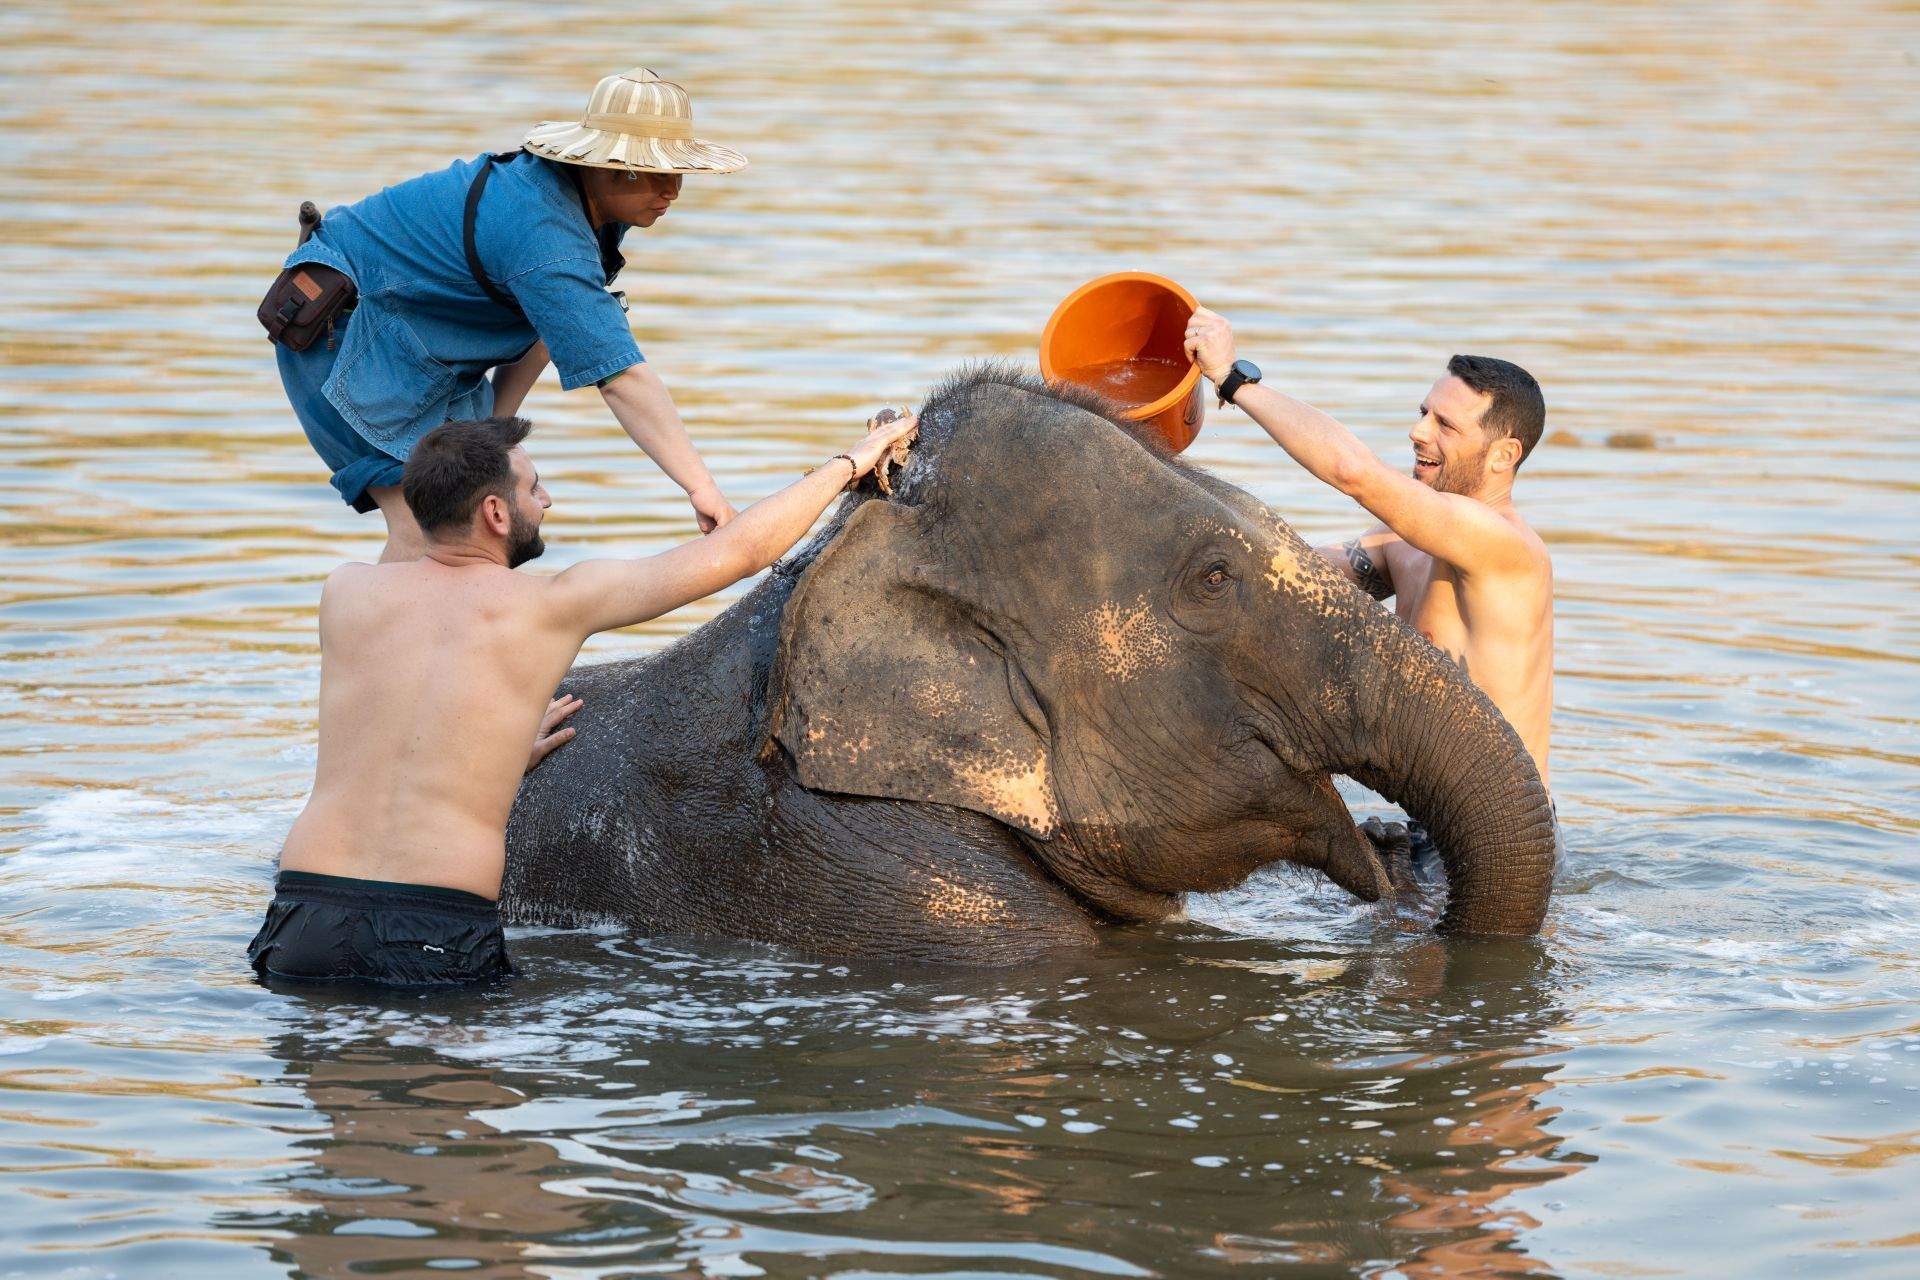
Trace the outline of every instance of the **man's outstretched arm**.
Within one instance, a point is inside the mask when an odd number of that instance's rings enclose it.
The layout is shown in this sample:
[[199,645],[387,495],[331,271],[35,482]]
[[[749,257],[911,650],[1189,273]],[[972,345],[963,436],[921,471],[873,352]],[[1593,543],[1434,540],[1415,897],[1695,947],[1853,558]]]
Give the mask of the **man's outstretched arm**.
[[746,509],[716,531],[660,554],[636,560],[593,560],[571,567],[552,579],[554,598],[561,618],[583,636],[644,622],[706,596],[766,568],[797,543],[851,482],[866,474],[899,441],[917,431],[917,418],[910,414],[883,422],[871,421],[867,435],[844,456],[836,456],[800,480]]
[[[1500,569],[1525,564],[1529,550],[1517,531],[1488,506],[1461,495],[1441,493],[1390,467],[1339,422],[1312,406],[1260,384],[1248,384],[1237,393],[1233,402],[1249,414],[1292,458],[1319,479],[1353,498],[1406,542],[1467,572]],[[1235,360],[1231,326],[1224,318],[1202,308],[1195,311],[1186,345],[1209,379],[1217,384]]]

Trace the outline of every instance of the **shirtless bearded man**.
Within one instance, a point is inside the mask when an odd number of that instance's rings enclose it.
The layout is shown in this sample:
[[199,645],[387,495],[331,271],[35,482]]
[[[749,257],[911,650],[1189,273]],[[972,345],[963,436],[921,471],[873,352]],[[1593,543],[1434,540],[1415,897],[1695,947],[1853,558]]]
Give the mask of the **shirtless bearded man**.
[[1260,384],[1258,368],[1236,358],[1231,324],[1203,307],[1189,321],[1185,346],[1224,398],[1247,412],[1276,442],[1313,475],[1356,500],[1382,522],[1348,543],[1315,549],[1375,599],[1394,598],[1397,615],[1459,663],[1517,731],[1549,785],[1553,642],[1552,567],[1546,546],[1516,508],[1512,494],[1518,470],[1540,438],[1546,412],[1538,381],[1517,365],[1487,356],[1455,356],[1424,398],[1410,433],[1415,461],[1410,476],[1392,469],[1340,423],[1313,407]]
[[548,578],[513,571],[543,550],[539,529],[550,500],[521,442],[530,426],[517,417],[446,423],[427,434],[408,457],[401,489],[425,539],[425,556],[410,562],[344,565],[329,576],[320,602],[321,675],[318,759],[314,789],[282,848],[275,898],[248,955],[262,977],[311,981],[357,979],[406,986],[469,982],[508,972],[497,902],[504,866],[504,829],[521,775],[572,734],[557,725],[580,704],[551,697],[588,636],[655,618],[761,570],[793,546],[840,493],[918,425],[910,416],[873,424],[858,445],[699,540],[644,559],[586,561]]

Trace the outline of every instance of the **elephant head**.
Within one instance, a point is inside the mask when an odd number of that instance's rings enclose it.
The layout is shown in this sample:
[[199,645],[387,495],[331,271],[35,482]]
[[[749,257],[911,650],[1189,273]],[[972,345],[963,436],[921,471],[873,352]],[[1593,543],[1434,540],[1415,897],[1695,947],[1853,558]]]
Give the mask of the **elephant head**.
[[785,609],[769,694],[769,732],[809,789],[964,807],[1018,829],[1039,867],[1110,920],[1155,920],[1175,911],[1181,892],[1225,889],[1277,858],[1318,869],[1365,901],[1388,890],[1384,870],[1332,785],[1330,774],[1346,773],[1406,807],[1443,849],[1451,893],[1441,928],[1466,932],[1532,934],[1543,919],[1554,861],[1549,800],[1527,751],[1499,713],[1448,658],[1344,581],[1273,512],[1234,486],[1179,461],[1119,419],[1113,405],[1010,367],[987,365],[955,375],[926,402],[919,441],[888,497],[868,489],[807,567]]

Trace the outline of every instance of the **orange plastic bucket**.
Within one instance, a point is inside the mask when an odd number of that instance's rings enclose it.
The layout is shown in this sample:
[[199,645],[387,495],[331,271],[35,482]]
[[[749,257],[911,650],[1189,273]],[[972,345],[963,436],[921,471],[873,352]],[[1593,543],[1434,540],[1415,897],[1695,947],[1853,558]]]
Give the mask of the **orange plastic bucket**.
[[1039,344],[1042,377],[1089,387],[1125,405],[1127,418],[1151,423],[1175,453],[1185,449],[1198,434],[1204,417],[1204,392],[1199,368],[1188,357],[1183,346],[1186,325],[1198,304],[1193,295],[1172,280],[1147,272],[1120,272],[1086,282],[1062,301],[1047,322]]

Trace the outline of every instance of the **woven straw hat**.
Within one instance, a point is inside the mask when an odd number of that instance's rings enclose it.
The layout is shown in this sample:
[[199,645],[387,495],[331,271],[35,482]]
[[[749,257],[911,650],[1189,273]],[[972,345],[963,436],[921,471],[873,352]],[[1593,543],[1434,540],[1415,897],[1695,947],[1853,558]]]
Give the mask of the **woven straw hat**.
[[553,160],[583,166],[660,173],[725,173],[739,170],[749,163],[740,152],[693,138],[691,105],[683,86],[658,78],[650,69],[638,68],[601,80],[590,97],[585,116],[577,122],[544,122],[530,132],[523,145],[526,150]]

